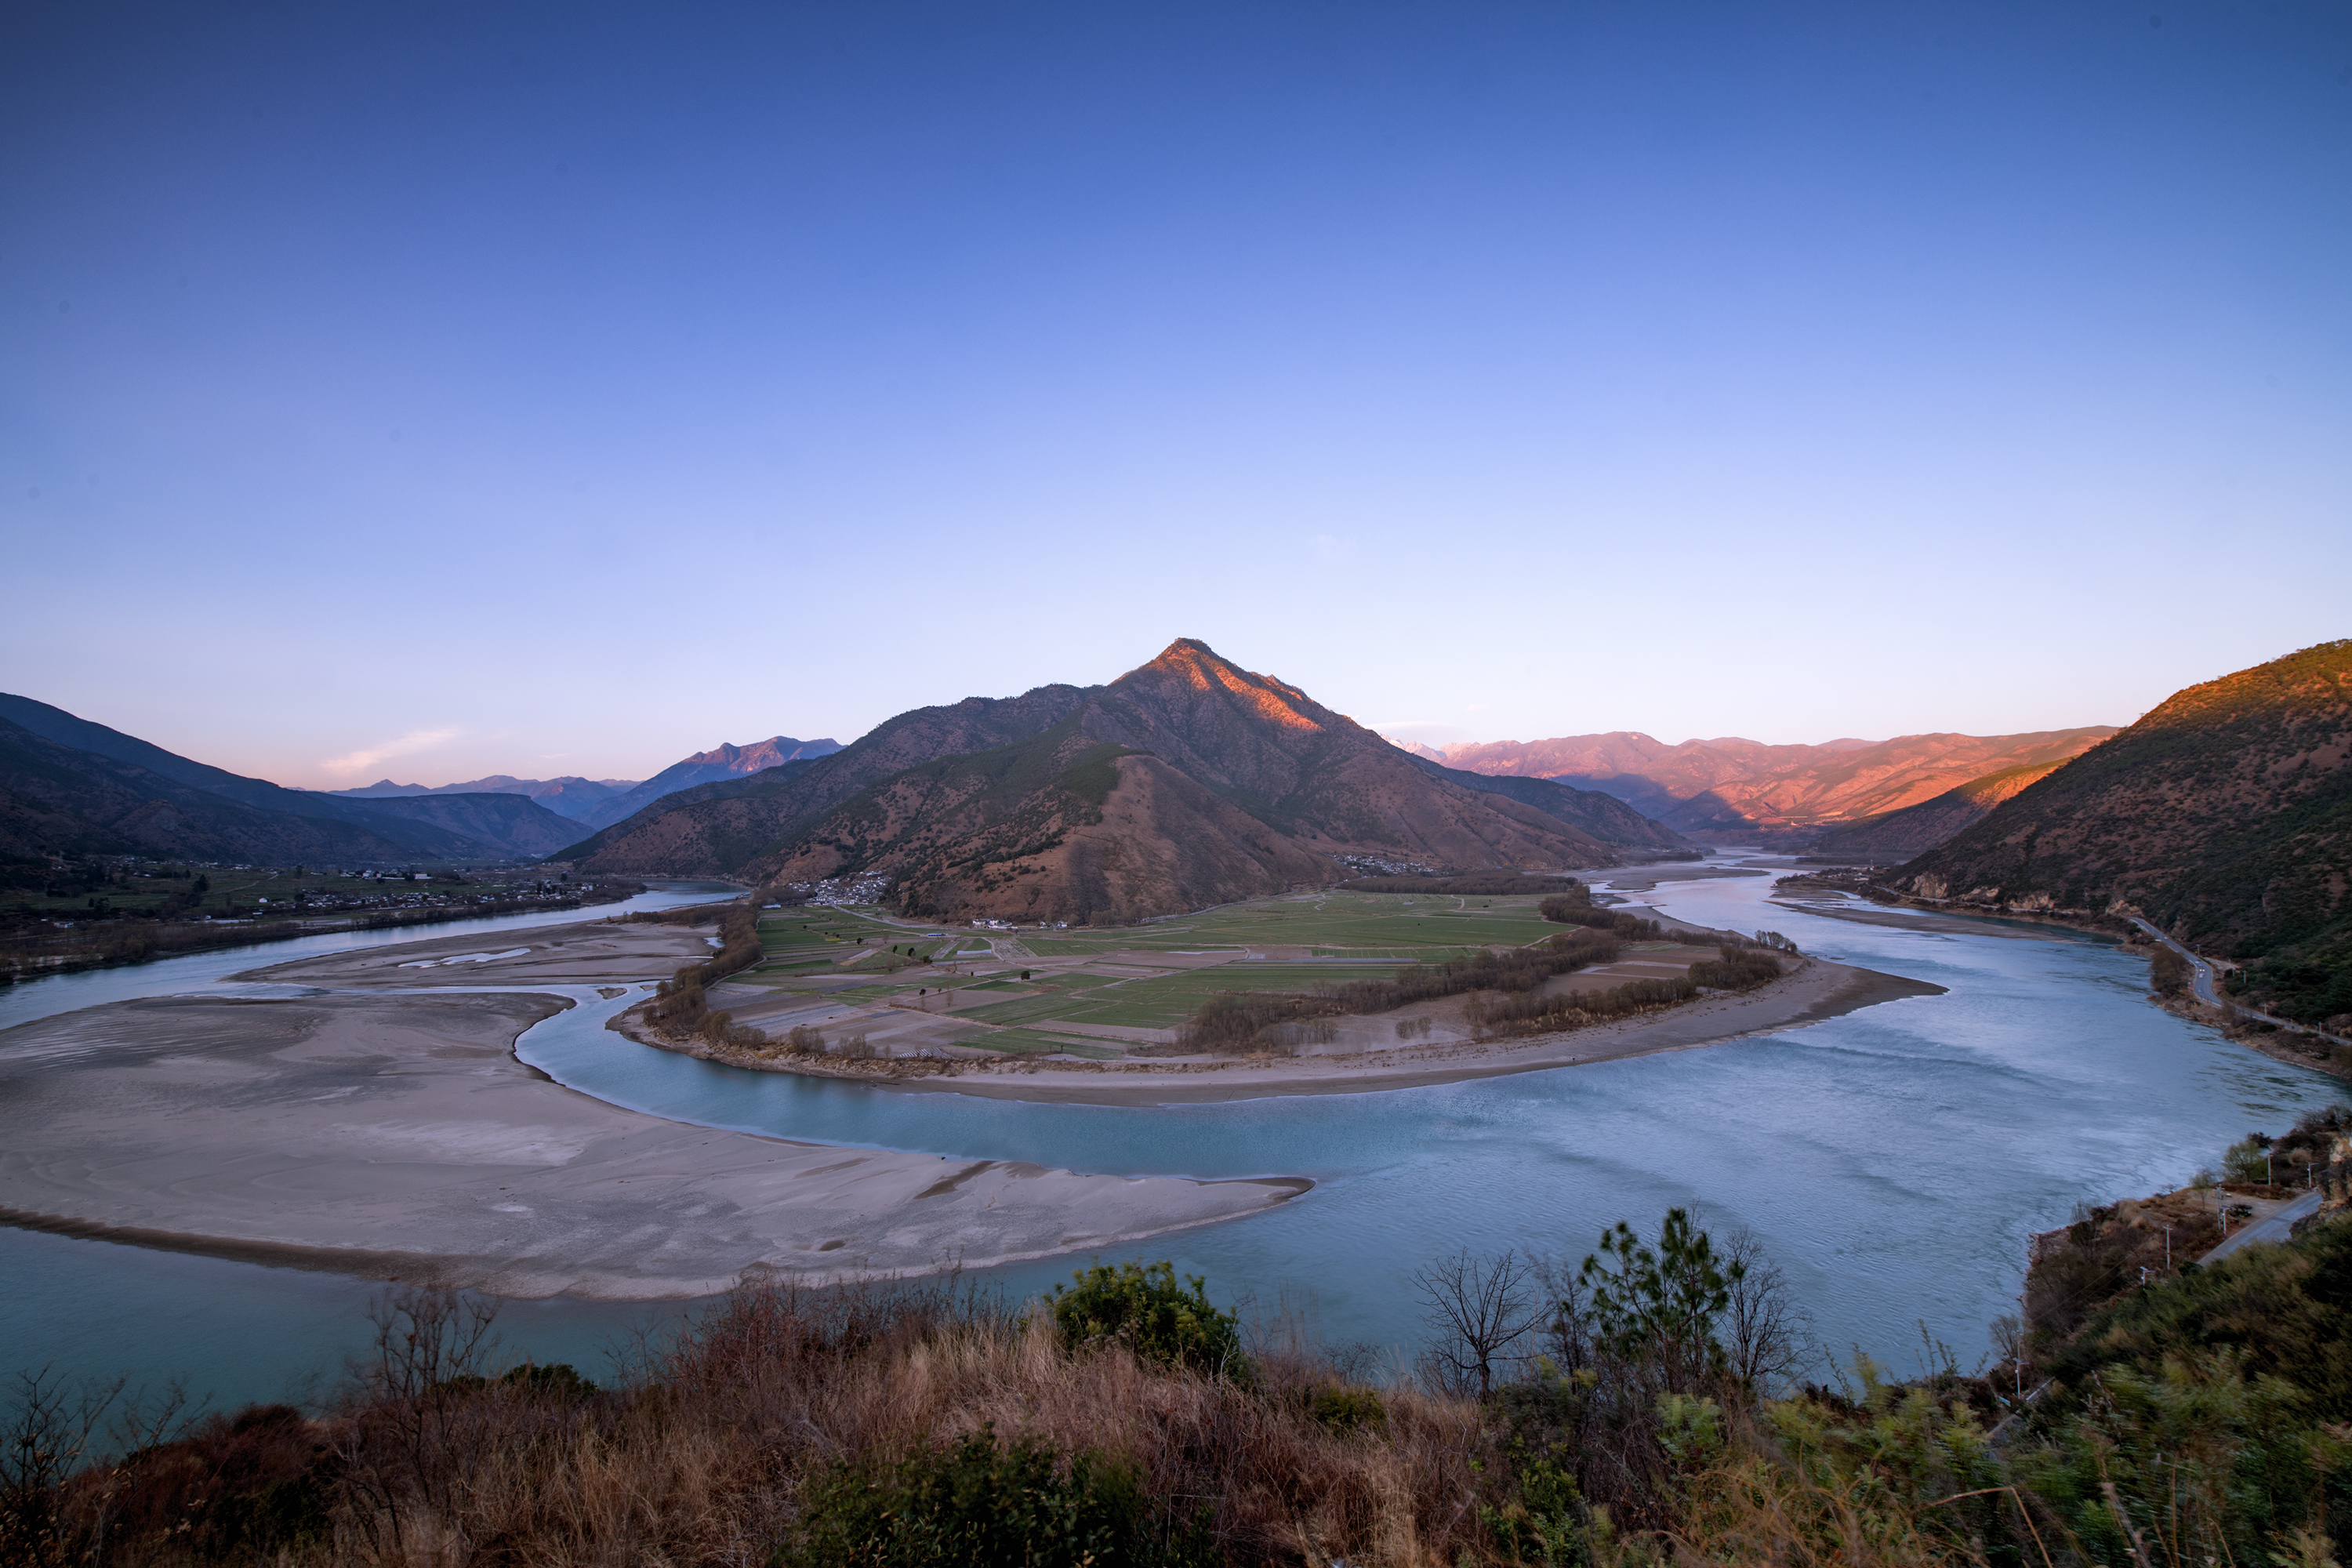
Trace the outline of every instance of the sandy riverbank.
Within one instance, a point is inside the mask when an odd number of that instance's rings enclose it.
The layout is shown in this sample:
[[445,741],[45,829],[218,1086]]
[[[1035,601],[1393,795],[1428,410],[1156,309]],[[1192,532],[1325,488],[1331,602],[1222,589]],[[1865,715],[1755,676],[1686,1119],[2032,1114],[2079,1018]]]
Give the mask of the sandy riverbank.
[[[1208,1102],[1303,1094],[1351,1093],[1444,1083],[1693,1048],[1799,1027],[1881,1003],[1943,994],[1940,986],[1820,960],[1808,960],[1794,973],[1748,994],[1718,995],[1615,1023],[1529,1039],[1481,1042],[1455,1039],[1341,1053],[1240,1058],[1162,1057],[1107,1062],[981,1059],[975,1051],[947,1064],[947,1070],[908,1075],[889,1067],[769,1058],[661,1040],[631,1020],[614,1025],[645,1043],[761,1070],[810,1072],[899,1089],[1045,1102],[1137,1105]],[[1372,1021],[1391,1028],[1391,1015]]]
[[603,984],[667,981],[684,963],[710,955],[709,928],[606,919],[483,936],[480,932],[336,952],[257,967],[228,977],[235,981],[350,989]]
[[[688,1297],[725,1289],[748,1269],[810,1279],[994,1264],[1066,1252],[1250,1214],[1296,1195],[1311,1183],[1092,1176],[1025,1165],[828,1147],[690,1126],[615,1108],[553,1083],[512,1055],[515,1036],[562,1005],[548,995],[457,994],[438,995],[324,995],[289,999],[152,998],[93,1007],[0,1031],[0,1222],[274,1264],[475,1286],[514,1296]],[[394,964],[382,983],[423,975],[464,984],[479,965],[421,971]],[[413,960],[445,943],[417,943],[362,955]]]

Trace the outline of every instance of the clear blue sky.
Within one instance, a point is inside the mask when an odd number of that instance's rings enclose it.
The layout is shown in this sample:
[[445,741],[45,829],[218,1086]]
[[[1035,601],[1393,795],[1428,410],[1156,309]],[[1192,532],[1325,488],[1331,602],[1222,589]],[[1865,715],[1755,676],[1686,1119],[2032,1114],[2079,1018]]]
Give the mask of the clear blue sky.
[[1616,729],[1783,741],[2126,721],[2173,689],[2352,630],[2352,16],[2347,5],[1258,4],[467,6],[16,5],[0,15],[0,684],[214,763],[299,784],[568,773],[635,777],[719,740],[854,733],[908,706],[1115,675],[1189,635],[1368,721],[1425,739],[1521,738]]

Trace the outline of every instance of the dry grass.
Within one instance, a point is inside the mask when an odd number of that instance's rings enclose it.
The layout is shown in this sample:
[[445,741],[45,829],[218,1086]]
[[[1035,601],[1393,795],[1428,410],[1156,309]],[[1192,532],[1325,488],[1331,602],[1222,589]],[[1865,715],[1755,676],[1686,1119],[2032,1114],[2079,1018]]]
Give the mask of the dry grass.
[[10,1561],[425,1565],[761,1565],[790,1531],[802,1486],[842,1463],[942,1448],[982,1428],[1073,1455],[1090,1450],[1130,1466],[1166,1518],[1177,1525],[1205,1520],[1224,1559],[1234,1563],[1443,1565],[1493,1560],[1477,1506],[1488,1455],[1479,1406],[1398,1385],[1359,1399],[1375,1416],[1336,1430],[1316,1418],[1317,1399],[1344,1381],[1317,1355],[1287,1348],[1262,1356],[1246,1384],[1144,1363],[1118,1345],[1067,1350],[1045,1313],[1025,1320],[943,1286],[820,1293],[784,1285],[750,1285],[645,1366],[629,1387],[601,1392],[477,1380],[462,1335],[440,1321],[416,1353],[416,1322],[447,1308],[418,1292],[384,1315],[385,1354],[337,1413],[304,1426],[304,1460],[272,1474],[282,1498],[289,1475],[321,1508],[306,1532],[264,1521],[229,1531],[187,1524],[223,1501],[219,1446],[194,1438],[88,1472],[59,1497],[64,1519],[52,1544]]

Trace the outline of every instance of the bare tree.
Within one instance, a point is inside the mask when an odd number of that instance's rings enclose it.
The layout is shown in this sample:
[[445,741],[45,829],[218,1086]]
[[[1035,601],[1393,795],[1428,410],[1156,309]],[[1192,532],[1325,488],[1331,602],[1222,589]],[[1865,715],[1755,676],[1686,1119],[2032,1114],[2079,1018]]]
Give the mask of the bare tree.
[[[89,1381],[75,1388],[46,1368],[16,1373],[13,1398],[0,1428],[0,1563],[35,1564],[105,1560],[116,1502],[128,1479],[124,1459],[184,1431],[185,1385],[174,1380],[158,1398],[142,1390],[125,1396],[125,1380]],[[68,1492],[67,1483],[79,1475],[89,1482]]]
[[1727,1371],[1743,1386],[1761,1394],[1773,1393],[1795,1377],[1809,1354],[1811,1318],[1796,1302],[1781,1268],[1769,1258],[1759,1237],[1743,1226],[1728,1234],[1724,1247],[1728,1300],[1720,1321]]
[[1510,1359],[1514,1345],[1542,1323],[1547,1306],[1537,1289],[1537,1270],[1512,1250],[1481,1258],[1465,1248],[1452,1257],[1437,1260],[1416,1271],[1412,1279],[1424,1300],[1424,1318],[1435,1334],[1431,1354],[1450,1379],[1465,1384],[1475,1373],[1480,1399],[1491,1395],[1495,1363]]
[[1596,1366],[1601,1354],[1601,1330],[1595,1318],[1591,1289],[1577,1267],[1549,1258],[1537,1266],[1536,1275],[1545,1299],[1540,1327],[1546,1353],[1560,1374],[1570,1376]]
[[412,1508],[445,1504],[447,1487],[467,1469],[466,1407],[484,1382],[499,1347],[492,1327],[499,1307],[495,1300],[433,1287],[410,1286],[378,1296],[367,1312],[375,1331],[372,1353],[351,1365],[357,1384],[354,1417],[343,1424],[336,1441],[343,1492],[372,1547],[388,1543],[397,1557],[404,1550],[403,1514]]

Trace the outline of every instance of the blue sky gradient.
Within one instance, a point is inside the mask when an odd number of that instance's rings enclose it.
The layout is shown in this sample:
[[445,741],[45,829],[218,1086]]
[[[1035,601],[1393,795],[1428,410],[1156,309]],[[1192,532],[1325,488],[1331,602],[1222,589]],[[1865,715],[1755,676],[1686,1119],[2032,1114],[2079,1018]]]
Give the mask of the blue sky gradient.
[[2352,9],[2341,5],[1756,5],[1664,4],[569,7],[22,5],[0,13],[0,518],[10,570],[0,684],[214,763],[301,785],[566,773],[636,777],[720,740],[855,733],[908,706],[1114,676],[1187,635],[1368,721],[1428,740],[1524,738],[1616,729],[1783,741],[2125,722],[2177,688],[2352,630]]

